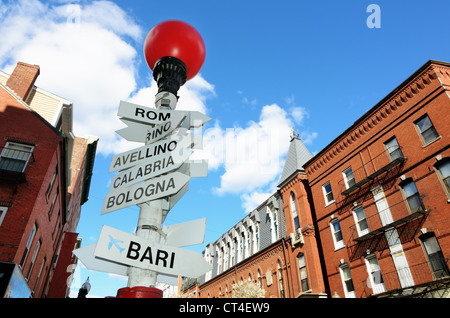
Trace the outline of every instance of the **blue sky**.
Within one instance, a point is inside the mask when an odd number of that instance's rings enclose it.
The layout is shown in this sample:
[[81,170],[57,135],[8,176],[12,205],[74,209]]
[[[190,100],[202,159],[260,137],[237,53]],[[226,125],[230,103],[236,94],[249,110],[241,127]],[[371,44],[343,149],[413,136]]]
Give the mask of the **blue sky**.
[[[120,139],[115,130],[125,127],[116,117],[120,99],[153,106],[156,89],[142,52],[145,35],[157,23],[170,19],[180,19],[193,25],[202,35],[206,48],[206,60],[199,74],[180,89],[177,109],[201,111],[213,119],[204,126],[204,150],[195,154],[209,160],[208,177],[190,180],[190,189],[169,214],[164,224],[168,225],[207,217],[205,243],[190,248],[201,252],[207,243],[215,241],[272,193],[276,190],[289,144],[291,129],[295,128],[311,153],[318,152],[428,60],[433,59],[450,62],[450,44],[445,35],[449,25],[450,4],[447,0],[415,1],[305,1],[301,0],[271,1],[258,0],[234,1],[92,1],[0,1],[0,69],[10,73],[17,61],[41,65],[41,72],[36,85],[74,102],[74,129],[77,136],[96,135],[100,138],[88,202],[83,206],[78,231],[84,246],[97,241],[103,224],[132,233],[137,223],[139,209],[135,206],[103,215],[100,211],[113,174],[108,173],[112,155],[140,146]],[[89,275],[92,286],[90,297],[115,295],[118,289],[126,286],[126,280],[100,272],[91,272],[79,265],[72,286],[75,292]],[[380,13],[376,18],[368,7],[375,3]],[[371,28],[369,22],[380,22],[379,27]]]

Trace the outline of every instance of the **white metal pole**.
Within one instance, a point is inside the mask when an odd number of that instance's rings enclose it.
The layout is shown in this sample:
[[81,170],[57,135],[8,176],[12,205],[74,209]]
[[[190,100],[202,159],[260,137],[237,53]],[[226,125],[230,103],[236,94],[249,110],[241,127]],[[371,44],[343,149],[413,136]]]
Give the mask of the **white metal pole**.
[[[139,237],[144,238],[151,242],[160,243],[161,235],[161,226],[163,221],[163,210],[164,199],[165,198],[146,202],[138,205],[140,208],[138,223],[136,231],[136,235]],[[148,287],[154,287],[156,284],[157,272],[130,266],[128,270],[128,287],[135,287],[139,286]],[[155,98],[155,105],[157,109],[175,109],[177,101],[177,97],[171,93],[167,92],[159,92]],[[149,144],[148,140],[145,144]]]

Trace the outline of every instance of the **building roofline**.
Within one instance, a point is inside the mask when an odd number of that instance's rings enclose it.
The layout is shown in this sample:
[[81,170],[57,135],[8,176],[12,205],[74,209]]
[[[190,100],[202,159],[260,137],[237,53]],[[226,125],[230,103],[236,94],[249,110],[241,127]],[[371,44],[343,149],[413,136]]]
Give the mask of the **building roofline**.
[[316,159],[320,157],[329,147],[335,143],[341,138],[347,134],[364,120],[368,117],[369,114],[373,112],[391,98],[398,92],[405,87],[416,77],[425,70],[432,65],[439,65],[443,66],[450,67],[450,63],[441,61],[435,60],[430,59],[399,85],[382,99],[367,111],[361,116],[350,126],[346,130],[340,134],[329,143],[303,165],[305,167]]

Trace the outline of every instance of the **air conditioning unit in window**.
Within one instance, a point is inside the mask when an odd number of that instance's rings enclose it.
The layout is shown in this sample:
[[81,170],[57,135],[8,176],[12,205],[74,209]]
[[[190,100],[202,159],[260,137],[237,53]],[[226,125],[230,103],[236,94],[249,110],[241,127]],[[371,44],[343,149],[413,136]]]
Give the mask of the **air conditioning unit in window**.
[[292,247],[294,248],[296,244],[304,244],[303,234],[302,233],[300,228],[298,228],[294,233],[290,233],[291,243]]

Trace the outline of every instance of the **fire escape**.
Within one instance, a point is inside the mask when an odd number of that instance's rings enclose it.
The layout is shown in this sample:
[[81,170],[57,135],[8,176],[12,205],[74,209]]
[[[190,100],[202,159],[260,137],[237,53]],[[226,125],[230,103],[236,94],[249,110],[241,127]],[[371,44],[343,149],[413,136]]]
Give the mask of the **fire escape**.
[[[405,199],[397,194],[387,198],[382,194],[385,204],[383,209],[376,205],[373,191],[380,185],[385,192],[397,183],[407,159],[403,154],[400,147],[396,145],[395,149],[387,149],[353,171],[339,182],[340,190],[340,197],[337,201],[340,207],[354,209],[362,207],[366,215],[361,219],[355,220],[355,224],[350,227],[351,238],[347,244],[350,260],[354,261],[364,256],[368,253],[389,251],[394,241],[403,244],[412,241],[420,230],[430,211],[426,209],[419,194]],[[420,264],[411,264],[405,269],[414,279],[406,283],[399,278],[405,275],[398,270],[390,273],[383,273],[382,278],[386,291],[376,297],[427,297],[432,293],[440,293],[444,297],[448,296],[450,284],[450,272],[448,268],[449,259],[442,258]],[[367,284],[365,280],[362,284]]]

